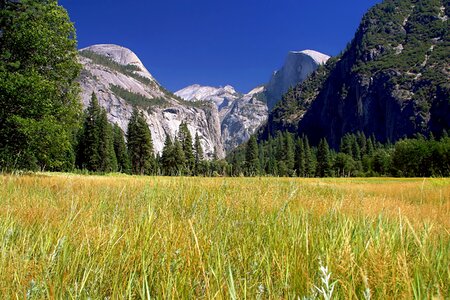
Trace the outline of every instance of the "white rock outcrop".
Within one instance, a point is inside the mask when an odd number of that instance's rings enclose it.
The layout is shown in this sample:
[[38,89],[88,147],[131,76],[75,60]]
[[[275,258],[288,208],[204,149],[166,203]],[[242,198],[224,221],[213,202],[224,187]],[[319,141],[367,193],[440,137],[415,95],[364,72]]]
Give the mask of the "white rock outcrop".
[[329,56],[313,50],[305,50],[301,51],[293,51],[289,52],[283,66],[279,71],[275,71],[271,79],[265,86],[265,95],[269,109],[272,109],[276,104],[288,90],[290,88],[302,82],[322,64],[326,63],[329,58]]
[[215,151],[219,158],[225,155],[221,134],[221,124],[217,106],[206,103],[192,103],[186,102],[163,89],[142,63],[138,57],[129,49],[115,45],[104,44],[106,45],[96,45],[82,49],[80,53],[84,51],[108,58],[121,66],[135,66],[126,72],[85,55],[81,54],[80,59],[83,69],[79,82],[82,89],[82,99],[84,107],[88,105],[93,91],[97,95],[100,105],[106,109],[109,121],[116,123],[126,132],[129,119],[133,110],[132,102],[122,95],[118,95],[113,91],[115,87],[135,95],[140,95],[146,102],[138,106],[143,112],[152,134],[155,151],[161,153],[166,135],[175,136],[182,121],[187,122],[189,130],[193,136],[198,132],[206,156],[212,157]]
[[280,70],[275,72],[268,83],[258,87],[246,94],[242,94],[238,92],[231,86],[219,87],[219,88],[195,84],[187,87],[175,93],[178,96],[188,101],[211,101],[216,105],[220,115],[222,140],[226,151],[230,151],[241,144],[246,142],[250,137],[267,119],[269,110],[274,107],[291,86],[294,86],[302,82],[313,72],[317,69],[319,65],[324,64],[331,57],[313,50],[304,50],[302,51],[293,51],[289,53],[283,66]]

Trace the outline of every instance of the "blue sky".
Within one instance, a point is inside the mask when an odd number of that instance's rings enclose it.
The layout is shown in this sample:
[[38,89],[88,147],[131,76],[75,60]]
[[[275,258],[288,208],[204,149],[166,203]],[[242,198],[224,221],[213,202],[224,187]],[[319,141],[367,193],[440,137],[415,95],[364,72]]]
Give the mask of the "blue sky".
[[128,1],[103,0],[62,0],[58,2],[68,10],[71,20],[75,23],[80,48],[95,44],[106,43],[117,44],[131,49],[140,57],[144,64],[160,83],[172,92],[194,83],[216,86],[233,85],[238,91],[247,92],[258,85],[268,81],[272,72],[281,67],[288,51],[295,50],[313,49],[329,55],[338,55],[351,40],[364,12],[381,0],[318,0],[314,1],[298,0],[140,0]]

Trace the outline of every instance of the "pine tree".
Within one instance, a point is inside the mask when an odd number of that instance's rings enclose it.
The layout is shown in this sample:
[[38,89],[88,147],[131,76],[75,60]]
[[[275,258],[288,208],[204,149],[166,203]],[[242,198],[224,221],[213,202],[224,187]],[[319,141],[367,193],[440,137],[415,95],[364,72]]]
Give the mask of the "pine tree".
[[182,122],[179,127],[178,138],[181,144],[184,154],[186,162],[185,167],[186,174],[190,174],[194,171],[195,163],[195,154],[194,156],[192,137],[187,125],[187,123],[183,122]]
[[285,132],[284,137],[284,149],[285,157],[284,159],[286,167],[286,175],[289,176],[295,176],[295,151],[293,139],[291,134],[287,132]]
[[80,134],[77,148],[77,164],[79,168],[95,172],[101,170],[101,159],[99,151],[100,141],[100,134],[99,121],[101,110],[95,93],[92,93],[90,102],[85,112],[84,122],[81,134]]
[[266,170],[266,174],[274,176],[278,176],[278,171],[276,158],[275,149],[275,142],[272,137],[273,136],[269,136],[267,144],[268,151],[267,149],[268,154],[268,158]]
[[114,146],[112,125],[108,121],[106,111],[99,106],[95,93],[92,93],[91,101],[85,113],[85,118],[82,131],[79,136],[79,140],[77,148],[77,165],[81,168],[96,172],[113,172],[117,170],[117,161]]
[[198,133],[197,132],[195,136],[194,149],[195,164],[194,169],[194,175],[197,176],[204,173],[205,172],[204,167],[205,169],[204,162],[204,155],[203,150]]
[[316,176],[321,177],[328,177],[332,175],[331,163],[329,146],[326,139],[324,137],[320,142],[318,147],[317,158],[317,163]]
[[105,110],[101,107],[100,115],[98,120],[99,136],[99,147],[98,152],[101,159],[100,162],[100,170],[103,172],[113,172],[117,171],[117,162],[116,155],[114,149],[113,130],[111,125],[107,119],[107,114]]
[[176,163],[174,155],[174,149],[171,137],[167,134],[162,152],[161,161],[161,165],[162,173],[167,176],[177,175],[176,174]]
[[305,158],[305,176],[308,177],[313,177],[315,176],[316,164],[316,159],[312,150],[310,147],[308,137],[304,135],[303,139]]
[[295,164],[297,172],[297,175],[300,177],[304,177],[305,175],[305,154],[304,147],[302,139],[298,138],[300,139],[297,139],[295,150]]
[[155,162],[152,138],[150,130],[146,122],[142,112],[140,112],[135,108],[133,111],[131,118],[128,125],[127,136],[127,143],[131,166],[132,174],[149,175],[154,173]]
[[265,149],[265,144],[266,143],[262,142],[258,144],[258,153],[260,170],[260,174],[263,175],[264,175],[266,163],[266,158],[267,160]]
[[256,139],[256,138],[253,134],[247,143],[246,154],[246,163],[247,175],[250,176],[254,176],[259,174],[259,168],[258,147]]
[[181,142],[177,139],[175,139],[173,146],[173,154],[175,162],[176,170],[176,174],[174,174],[179,176],[187,173],[187,162],[184,150],[183,149]]
[[115,123],[113,128],[114,136],[114,149],[116,156],[117,163],[119,172],[128,173],[131,171],[130,163],[127,149],[123,132],[120,127],[116,124]]

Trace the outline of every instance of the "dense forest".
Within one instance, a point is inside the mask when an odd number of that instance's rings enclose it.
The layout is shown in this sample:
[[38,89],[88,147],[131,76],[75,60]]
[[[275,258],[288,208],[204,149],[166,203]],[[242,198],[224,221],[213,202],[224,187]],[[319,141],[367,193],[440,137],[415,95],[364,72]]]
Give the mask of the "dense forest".
[[235,176],[242,175],[250,176],[325,177],[387,176],[408,177],[450,176],[450,139],[445,130],[438,140],[431,135],[428,139],[420,134],[415,138],[403,139],[394,144],[383,144],[377,141],[374,136],[366,137],[363,133],[347,134],[341,139],[339,150],[330,149],[326,139],[322,138],[317,147],[311,147],[307,136],[297,137],[289,132],[278,132],[275,137],[270,137],[266,140],[257,142],[256,137],[252,137],[246,145],[237,149],[228,156],[229,167],[228,169],[229,175]]
[[[1,0],[0,9],[0,171],[6,172],[15,170],[78,171],[101,173],[118,172],[141,175],[190,176],[278,176],[295,177],[360,176],[450,176],[450,138],[445,130],[437,136],[417,134],[414,138],[402,139],[393,144],[378,141],[374,135],[368,136],[361,132],[347,133],[341,138],[339,148],[334,143],[330,146],[325,136],[300,134],[294,130],[266,130],[264,135],[252,136],[248,142],[230,153],[226,160],[204,159],[200,136],[191,134],[186,123],[182,122],[174,139],[167,135],[162,153],[155,153],[151,133],[142,111],[146,98],[116,87],[114,91],[135,106],[126,133],[119,126],[108,121],[106,112],[99,104],[94,93],[87,109],[82,111],[77,79],[81,70],[78,58],[75,30],[65,10],[54,1],[37,1],[33,0],[13,1]],[[300,105],[303,111],[310,105],[297,100],[298,93],[310,98],[308,87],[314,91],[323,84],[325,76],[337,62],[332,59],[328,65],[321,68],[301,87],[289,91],[280,105],[271,115],[272,121],[286,122],[287,113],[280,114],[280,106],[290,113]],[[87,52],[81,54],[103,64],[129,72],[134,71],[133,66],[122,66],[110,60]],[[344,87],[341,94],[347,94]]]

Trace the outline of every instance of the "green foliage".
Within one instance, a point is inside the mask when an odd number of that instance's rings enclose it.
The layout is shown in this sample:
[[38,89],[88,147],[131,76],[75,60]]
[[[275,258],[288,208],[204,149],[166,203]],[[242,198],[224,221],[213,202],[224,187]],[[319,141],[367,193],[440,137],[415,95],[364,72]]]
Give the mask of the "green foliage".
[[77,154],[77,165],[80,169],[84,169],[95,172],[113,172],[117,170],[117,161],[116,154],[114,150],[114,137],[112,125],[108,121],[106,111],[99,106],[96,95],[92,93],[91,101],[85,113],[85,117],[82,130],[80,132],[78,137]]
[[204,154],[203,150],[198,133],[196,131],[194,146],[194,156],[195,160],[194,171],[194,176],[198,176],[205,173],[206,169],[206,165],[204,159]]
[[329,146],[326,139],[321,139],[321,140],[318,147],[317,156],[317,162],[316,175],[319,177],[328,177],[332,176],[331,161]]
[[116,124],[114,124],[113,130],[114,136],[113,141],[114,147],[114,151],[116,155],[117,164],[119,172],[128,173],[131,171],[130,159],[129,158],[127,147],[125,141],[124,134],[120,127]]
[[161,160],[161,164],[162,174],[170,176],[177,175],[177,164],[176,159],[174,155],[174,146],[171,138],[167,133],[162,153]]
[[132,174],[149,175],[156,173],[155,166],[155,160],[152,137],[150,130],[142,112],[135,108],[128,125],[127,134],[127,144],[129,156],[131,164],[131,170]]
[[185,172],[187,175],[191,175],[193,173],[195,166],[196,159],[194,155],[193,143],[191,134],[189,130],[186,122],[182,122],[179,127],[178,136],[178,140],[180,141],[186,162],[186,168]]
[[[261,175],[276,176],[323,177],[335,176],[342,177],[375,176],[421,177],[440,176],[450,176],[450,139],[444,130],[439,140],[431,135],[428,139],[422,136],[412,139],[404,139],[393,145],[388,143],[384,145],[376,141],[373,136],[368,138],[361,132],[354,134],[346,134],[341,141],[340,152],[336,153],[330,149],[326,139],[322,138],[317,148],[310,146],[307,136],[295,137],[288,133],[279,132],[274,140],[270,135],[267,141],[262,140],[256,145],[247,143],[246,147],[240,147],[228,155],[227,160],[230,165],[228,174],[232,176],[239,176],[243,173],[249,176]],[[257,153],[264,156],[259,162],[261,166],[260,173],[247,173],[249,149],[258,149]],[[289,163],[292,149],[294,160],[293,174]],[[290,138],[294,147],[290,146]]]
[[85,57],[91,60],[93,63],[104,66],[116,71],[133,78],[137,80],[145,85],[156,87],[156,83],[146,77],[140,75],[135,72],[142,71],[139,67],[131,64],[125,65],[120,64],[108,57],[101,55],[89,50],[84,50],[79,52],[81,56]]
[[151,99],[139,94],[131,92],[119,86],[115,85],[111,85],[110,88],[113,93],[117,96],[123,99],[130,104],[134,106],[138,106],[144,109],[150,109],[155,106],[160,107],[165,107],[170,103],[166,99],[162,98],[155,98]]
[[249,176],[254,176],[259,174],[260,170],[258,154],[258,147],[257,143],[256,138],[255,136],[251,136],[250,139],[247,144],[245,157],[246,161],[245,166],[246,164],[246,174]]
[[73,146],[75,133],[78,129],[81,110],[78,85],[75,81],[81,70],[77,57],[75,30],[65,10],[54,1],[43,1],[25,0],[21,1],[5,1],[0,12],[0,27],[2,33],[0,39],[0,169],[21,169],[71,170],[75,164]]

